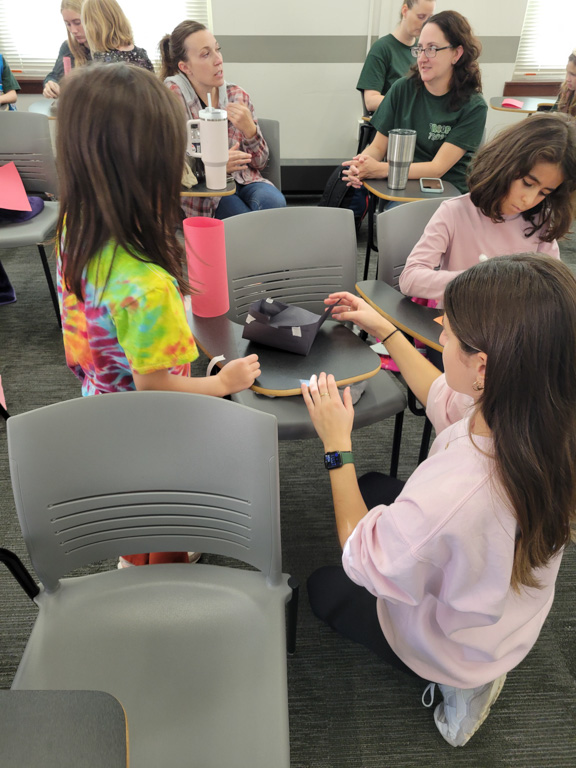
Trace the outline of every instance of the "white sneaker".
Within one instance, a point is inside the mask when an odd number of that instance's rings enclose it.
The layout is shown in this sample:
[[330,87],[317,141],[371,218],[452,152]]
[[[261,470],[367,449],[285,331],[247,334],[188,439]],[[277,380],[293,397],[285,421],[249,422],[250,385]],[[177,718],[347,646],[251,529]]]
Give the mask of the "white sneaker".
[[438,684],[444,699],[436,708],[434,714],[435,723],[443,738],[454,747],[464,746],[480,727],[489,714],[492,704],[498,699],[507,675],[503,675],[492,682],[472,689],[461,689],[446,685]]
[[[188,552],[188,558],[190,564],[197,563],[202,556],[202,552]],[[121,569],[129,567],[133,567],[134,564],[129,561],[124,557],[120,556],[117,566],[118,569]]]

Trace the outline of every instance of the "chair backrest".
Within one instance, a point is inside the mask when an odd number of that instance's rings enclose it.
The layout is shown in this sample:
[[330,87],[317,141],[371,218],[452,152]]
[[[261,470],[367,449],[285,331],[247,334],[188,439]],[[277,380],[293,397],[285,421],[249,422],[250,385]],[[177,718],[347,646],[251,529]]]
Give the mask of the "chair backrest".
[[329,293],[341,290],[354,290],[356,275],[357,247],[353,212],[347,209],[311,207],[290,207],[252,212],[224,219],[230,308],[228,317],[243,323],[251,302],[270,297],[320,313],[325,309],[324,300]]
[[281,191],[281,168],[280,145],[280,136],[279,121],[265,118],[258,118],[258,123],[268,146],[269,152],[269,156],[266,168],[262,171],[262,175],[269,180]]
[[10,466],[17,512],[34,569],[47,590],[57,589],[59,578],[76,567],[119,555],[156,551],[204,551],[239,559],[259,569],[271,583],[279,584],[281,576],[280,524],[276,418],[238,404],[210,396],[162,392],[128,392],[70,400],[9,418],[7,425]]
[[399,278],[402,272],[408,257],[421,236],[430,219],[445,198],[441,198],[407,203],[392,208],[377,215],[376,219],[377,241],[379,257],[378,262],[378,279],[398,289]]
[[17,167],[27,193],[48,193],[57,195],[58,183],[49,125],[49,120],[47,116],[35,113],[19,112],[0,112],[0,166],[13,161]]

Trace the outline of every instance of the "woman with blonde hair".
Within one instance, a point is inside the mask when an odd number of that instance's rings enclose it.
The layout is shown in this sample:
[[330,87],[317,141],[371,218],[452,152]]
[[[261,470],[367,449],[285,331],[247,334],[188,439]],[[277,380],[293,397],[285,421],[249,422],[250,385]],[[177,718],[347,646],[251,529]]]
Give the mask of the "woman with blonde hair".
[[84,0],[82,7],[82,20],[88,42],[94,61],[108,64],[122,62],[154,71],[153,66],[145,50],[134,45],[132,28],[129,21],[116,0]]
[[566,69],[566,78],[562,86],[557,100],[554,106],[555,111],[563,112],[568,114],[572,117],[576,117],[576,100],[574,97],[576,89],[576,49],[572,51],[569,57]]
[[83,0],[62,0],[60,10],[67,29],[68,39],[62,45],[52,71],[45,77],[43,93],[44,97],[54,99],[58,98],[60,90],[59,82],[65,74],[64,59],[69,58],[71,68],[85,65],[92,58],[86,41],[86,37],[81,20],[81,9]]

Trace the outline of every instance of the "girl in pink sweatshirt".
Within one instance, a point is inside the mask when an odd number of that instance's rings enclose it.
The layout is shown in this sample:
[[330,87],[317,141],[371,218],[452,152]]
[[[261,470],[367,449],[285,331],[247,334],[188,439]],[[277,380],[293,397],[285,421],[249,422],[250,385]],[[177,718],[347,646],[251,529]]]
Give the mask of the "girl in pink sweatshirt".
[[440,734],[453,746],[463,746],[481,725],[502,688],[507,672],[519,664],[535,643],[553,601],[555,583],[564,547],[569,543],[576,501],[576,279],[562,262],[538,254],[519,254],[481,262],[458,276],[446,287],[443,344],[444,375],[422,357],[398,330],[361,299],[348,293],[331,294],[326,303],[337,304],[332,317],[352,321],[368,333],[382,337],[408,385],[426,408],[437,434],[429,456],[404,484],[373,472],[357,481],[351,439],[354,412],[348,388],[341,400],[333,376],[320,373],[302,392],[325,451],[344,566],[322,568],[311,576],[307,585],[313,612],[336,630],[372,649],[388,662],[427,681],[432,705],[435,683],[443,696],[433,715]]
[[446,285],[459,273],[486,257],[523,252],[541,252],[559,259],[558,240],[569,231],[572,221],[571,195],[576,188],[576,123],[561,114],[537,114],[503,131],[478,151],[469,171],[469,194],[445,201],[437,210],[408,258],[399,282],[400,290],[407,295],[441,302]]

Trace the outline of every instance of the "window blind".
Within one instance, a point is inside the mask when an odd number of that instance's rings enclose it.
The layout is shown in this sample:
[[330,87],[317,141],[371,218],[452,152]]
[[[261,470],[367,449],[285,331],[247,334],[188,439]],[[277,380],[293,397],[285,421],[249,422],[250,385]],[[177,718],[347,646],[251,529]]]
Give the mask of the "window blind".
[[[0,5],[0,53],[5,57],[17,79],[21,76],[43,78],[52,69],[62,42],[67,38],[66,29],[60,13],[61,0],[1,0]],[[197,20],[212,29],[211,0],[166,0],[159,6],[151,6],[152,10],[145,9],[142,0],[120,0],[120,4],[132,26],[136,45],[145,49],[157,68],[159,61],[158,43],[163,35],[172,31],[177,24],[186,19]]]
[[576,47],[576,2],[572,0],[528,0],[526,14],[520,41],[513,78],[516,81],[564,80],[568,56]]

